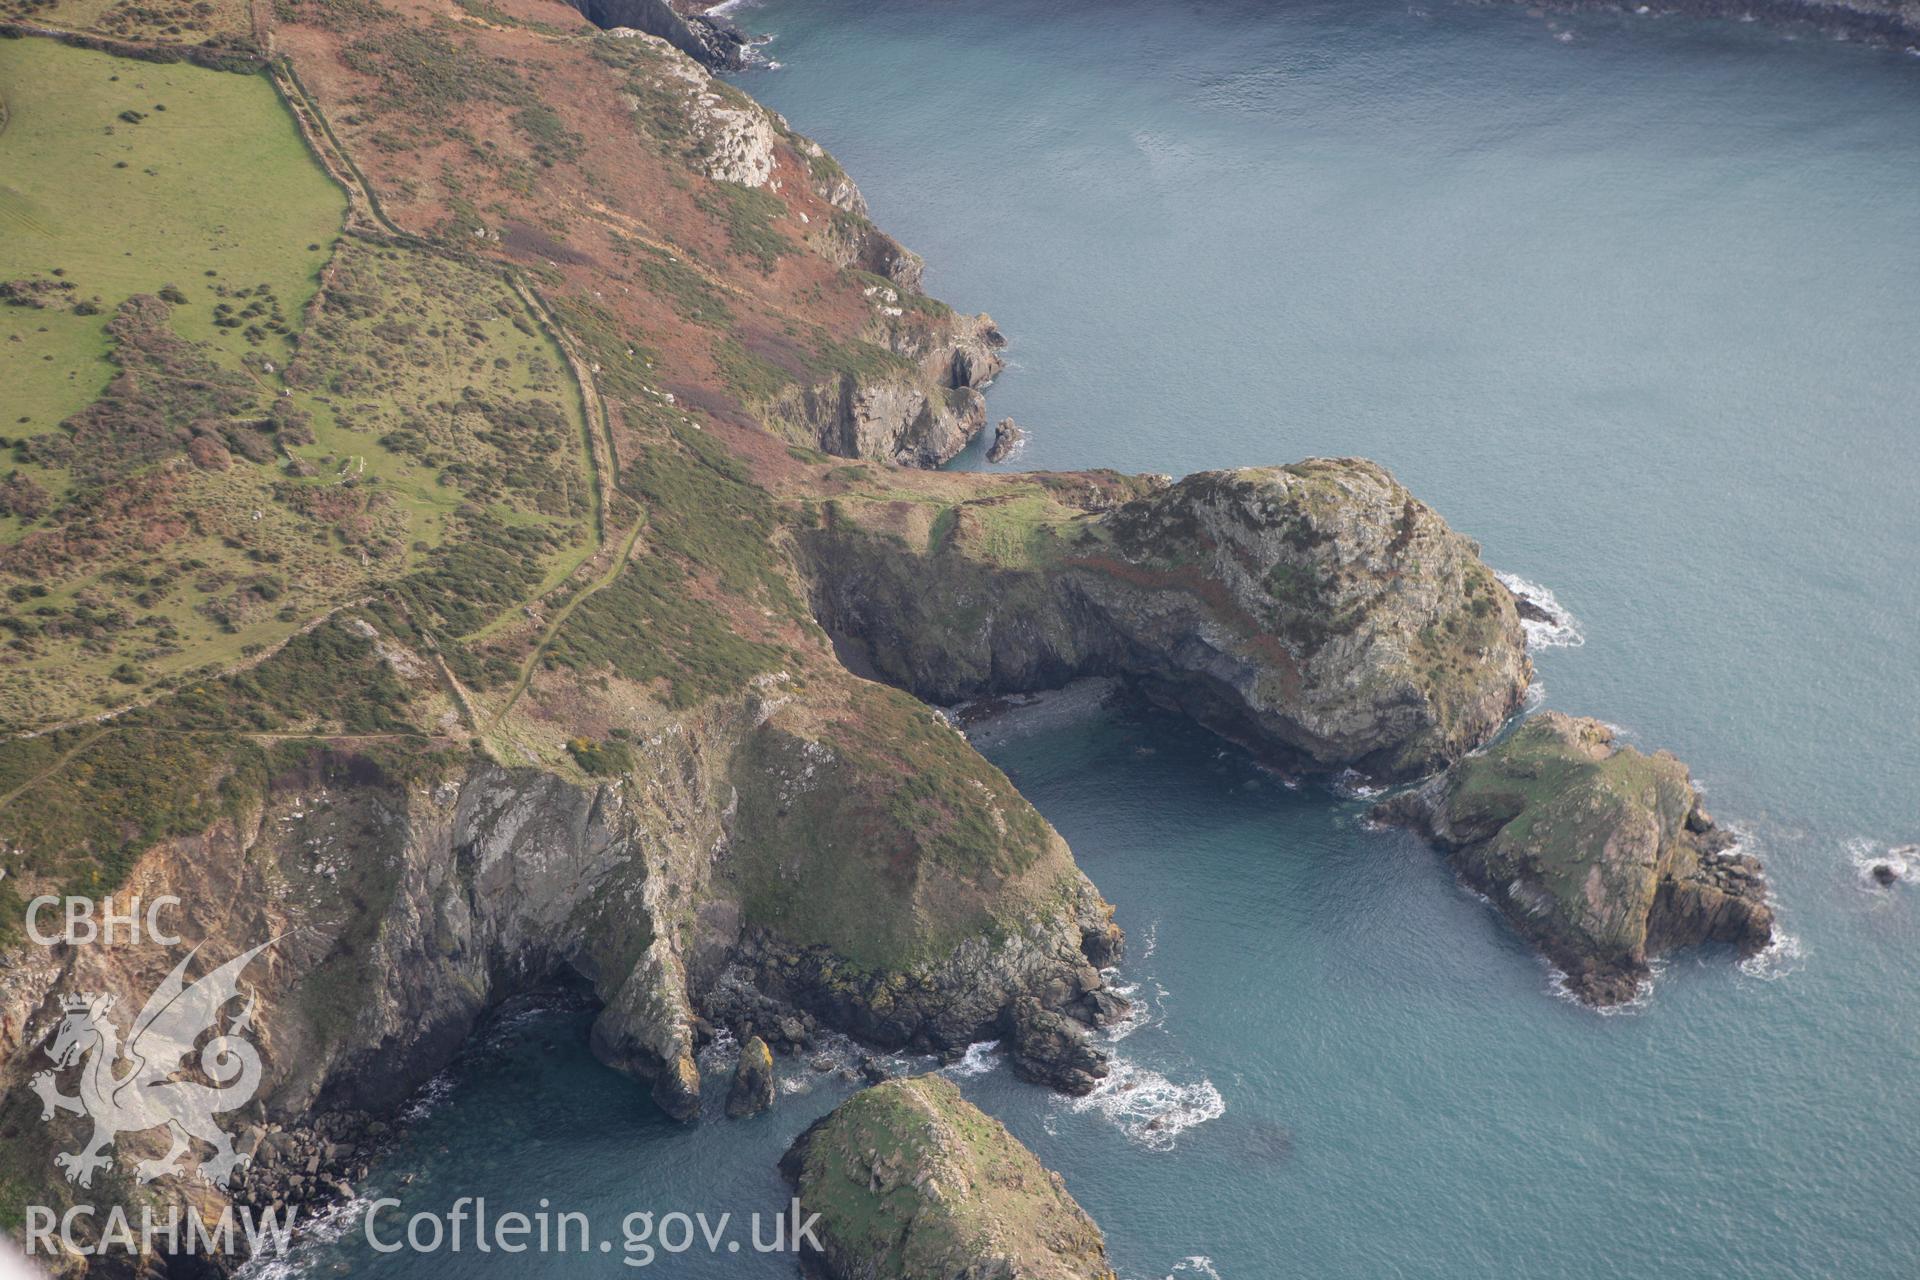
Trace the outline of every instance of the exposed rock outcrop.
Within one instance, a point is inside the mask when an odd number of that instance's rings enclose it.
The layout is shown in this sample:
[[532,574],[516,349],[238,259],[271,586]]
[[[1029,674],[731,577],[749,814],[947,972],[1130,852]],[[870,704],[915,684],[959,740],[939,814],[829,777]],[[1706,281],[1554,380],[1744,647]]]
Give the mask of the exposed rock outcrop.
[[[1089,1041],[1085,1026],[1031,998],[1022,998],[1013,1004],[1007,1016],[1007,1038],[1015,1071],[1026,1079],[1078,1096],[1089,1093],[1110,1073],[1106,1054]],[[1090,1008],[1088,1022],[1094,1021]]]
[[[874,339],[896,358],[888,367],[841,373],[827,381],[791,388],[766,407],[770,418],[786,422],[831,455],[934,468],[956,457],[986,426],[986,406],[981,389],[1002,371],[1005,340],[989,316],[947,314],[932,325],[887,324],[884,314]],[[880,312],[901,312],[896,291],[876,284],[873,303]]]
[[[657,88],[673,93],[678,100],[667,105],[679,118],[682,126],[697,140],[700,164],[708,177],[750,188],[766,187],[773,174],[777,116],[710,74],[698,58],[670,55],[659,58],[660,77],[655,80]],[[656,33],[622,24],[608,33],[619,38],[662,41],[654,47],[679,46]]]
[[1284,467],[1195,474],[1173,485],[1109,476],[1046,476],[918,516],[898,503],[835,502],[807,545],[818,615],[883,676],[937,703],[1052,687],[1084,675],[1123,675],[1150,696],[1269,756],[1309,769],[1355,768],[1384,777],[1414,777],[1481,744],[1517,707],[1531,674],[1513,599],[1478,558],[1477,549],[1371,461],[1318,459]]
[[[238,1121],[305,1132],[344,1132],[330,1116],[386,1113],[451,1060],[487,1013],[517,994],[582,980],[599,1006],[591,1043],[602,1060],[647,1082],[664,1111],[684,1119],[698,1113],[701,1078],[694,1056],[711,1023],[754,1028],[797,1049],[818,1021],[885,1045],[950,1051],[993,1032],[1022,998],[1087,1019],[1119,940],[1110,915],[1059,838],[1004,779],[934,714],[892,690],[857,684],[862,703],[848,720],[828,719],[772,689],[685,719],[634,745],[634,769],[622,780],[582,786],[551,771],[456,757],[429,773],[390,774],[370,757],[317,750],[266,780],[263,794],[198,835],[155,844],[122,891],[201,904],[181,930],[215,964],[269,938],[281,939],[246,975],[259,1000],[251,1019],[264,1067],[260,1090]],[[47,1065],[29,1050],[60,1016],[60,994],[103,992],[135,1011],[181,953],[174,947],[20,948],[0,982],[0,1132],[31,1169],[52,1171],[52,1151],[80,1144],[77,1120],[43,1125],[26,1077]],[[942,808],[912,814],[894,800],[898,761],[881,768],[875,750],[903,750]],[[165,1132],[122,1135],[117,1169],[160,1153]],[[221,1197],[192,1177],[192,1162],[167,1194]],[[771,1061],[747,1082],[741,1099],[765,1097]],[[104,1204],[120,1194],[118,1173],[86,1190]],[[288,1195],[284,1178],[259,1184],[261,1196]],[[54,1177],[50,1194],[79,1193]]]
[[1633,999],[1649,976],[1648,959],[1657,953],[1701,943],[1726,943],[1746,957],[1770,945],[1775,927],[1761,866],[1754,858],[1731,851],[1735,840],[1704,813],[1684,765],[1665,751],[1649,756],[1615,742],[1612,730],[1599,722],[1546,711],[1531,718],[1510,736],[1418,788],[1375,806],[1376,818],[1416,828],[1444,850],[1465,880],[1493,900],[1515,927],[1566,973],[1568,989],[1588,1004],[1611,1005]]
[[933,1075],[886,1082],[862,1091],[804,1132],[781,1160],[781,1171],[797,1186],[802,1215],[818,1214],[818,1249],[802,1256],[808,1273],[833,1280],[930,1280],[933,1276],[1004,1280],[1112,1280],[1114,1273],[1099,1229],[1067,1191],[1064,1183],[998,1122],[965,1101],[950,1080]]
[[794,135],[797,148],[806,157],[813,190],[837,212],[818,232],[813,241],[816,251],[837,264],[887,278],[908,294],[920,293],[925,261],[872,222],[868,205],[858,186],[824,148],[810,138]]

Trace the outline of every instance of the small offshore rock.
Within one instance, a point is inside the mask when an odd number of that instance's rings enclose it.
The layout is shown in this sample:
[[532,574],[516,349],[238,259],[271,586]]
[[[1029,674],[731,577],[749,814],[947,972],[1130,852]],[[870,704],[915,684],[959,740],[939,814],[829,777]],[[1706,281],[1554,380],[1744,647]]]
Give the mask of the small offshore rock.
[[1878,884],[1885,887],[1890,887],[1897,883],[1901,878],[1899,870],[1890,864],[1884,863],[1874,864],[1870,871],[1871,878]]
[[1089,1094],[1110,1071],[1106,1054],[1090,1040],[1084,1025],[1064,1014],[1044,1007],[1039,1001],[1027,996],[1015,1002],[1009,1014],[1009,1036],[1012,1066],[1020,1077],[1076,1095]]
[[731,1118],[742,1118],[760,1113],[770,1108],[775,1096],[774,1066],[771,1051],[764,1040],[755,1035],[743,1047],[726,1102],[726,1113]]
[[1012,418],[1004,418],[996,426],[994,436],[986,454],[987,461],[991,463],[999,463],[1011,456],[1018,447],[1025,442],[1026,434],[1015,422]]
[[998,1122],[966,1101],[951,1081],[937,1074],[896,1080],[861,1091],[805,1131],[780,1161],[780,1170],[797,1188],[801,1216],[818,1213],[817,1249],[802,1257],[805,1274],[835,1280],[962,1280],[1114,1280],[1102,1235],[1054,1171],[1049,1170]]

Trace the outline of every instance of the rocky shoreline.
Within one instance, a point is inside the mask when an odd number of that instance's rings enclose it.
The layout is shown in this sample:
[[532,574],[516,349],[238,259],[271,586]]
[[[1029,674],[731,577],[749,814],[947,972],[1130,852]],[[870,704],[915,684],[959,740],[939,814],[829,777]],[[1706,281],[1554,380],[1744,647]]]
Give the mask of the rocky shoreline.
[[[1557,12],[1626,18],[1667,15],[1739,22],[1764,22],[1783,27],[1803,27],[1837,37],[1893,47],[1920,45],[1920,3],[1912,0],[1573,0],[1464,0],[1476,4],[1525,4],[1532,8]],[[569,0],[586,13],[590,7],[608,15],[619,9],[640,21],[605,21],[589,12],[596,24],[638,27],[666,38],[716,70],[736,70],[746,65],[744,50],[751,45],[748,37],[727,21],[710,16],[724,5],[724,0]]]
[[839,500],[804,542],[816,613],[867,670],[936,704],[1055,688],[1084,676],[1119,676],[1139,692],[1284,767],[1319,773],[1351,768],[1385,779],[1409,779],[1457,759],[1491,735],[1517,709],[1532,674],[1515,600],[1478,558],[1478,546],[1454,532],[1375,463],[1357,459],[1312,459],[1284,467],[1199,473],[1176,483],[1103,474],[1041,477],[1040,488],[989,493],[920,524],[902,505]]
[[739,70],[747,65],[748,38],[733,24],[713,14],[723,5],[719,1],[687,0],[564,0],[595,25],[606,30],[625,28],[658,37],[712,70]]

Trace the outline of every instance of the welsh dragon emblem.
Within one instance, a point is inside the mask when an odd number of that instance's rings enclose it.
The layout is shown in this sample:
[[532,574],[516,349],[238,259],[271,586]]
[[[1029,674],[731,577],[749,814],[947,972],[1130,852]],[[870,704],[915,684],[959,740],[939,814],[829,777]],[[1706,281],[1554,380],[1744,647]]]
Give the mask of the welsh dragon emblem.
[[[134,1173],[141,1184],[175,1171],[195,1138],[213,1147],[216,1154],[197,1168],[201,1178],[219,1187],[248,1164],[212,1117],[245,1106],[261,1083],[261,1061],[255,1045],[241,1036],[250,1026],[257,1001],[253,994],[222,1031],[220,1024],[229,1004],[240,996],[240,973],[271,941],[242,954],[188,986],[183,977],[198,948],[184,957],[146,1002],[122,1047],[118,1030],[108,1015],[114,1000],[106,993],[63,997],[62,1019],[47,1037],[44,1050],[55,1066],[34,1075],[30,1085],[42,1100],[44,1121],[63,1111],[91,1118],[93,1135],[79,1151],[57,1153],[55,1161],[70,1182],[89,1188],[95,1171],[111,1162],[109,1151],[119,1134],[167,1127],[171,1145],[162,1157],[137,1163]],[[55,1075],[81,1063],[78,1096],[60,1093]],[[197,1051],[196,1066],[213,1085],[182,1078],[196,1043],[209,1030],[215,1034]]]

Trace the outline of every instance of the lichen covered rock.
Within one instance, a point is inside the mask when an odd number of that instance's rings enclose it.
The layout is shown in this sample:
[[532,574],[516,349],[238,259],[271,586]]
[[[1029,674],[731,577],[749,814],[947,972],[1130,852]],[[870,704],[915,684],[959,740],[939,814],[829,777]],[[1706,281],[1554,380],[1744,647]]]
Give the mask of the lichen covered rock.
[[803,1258],[811,1273],[837,1280],[926,1280],[935,1277],[992,1277],[996,1280],[1113,1280],[1100,1230],[1068,1193],[1059,1175],[1047,1169],[997,1121],[966,1102],[951,1081],[936,1075],[887,1082],[862,1091],[803,1133],[780,1163],[782,1172],[797,1185],[802,1215],[819,1214],[814,1233],[822,1247]]
[[1531,718],[1509,737],[1418,788],[1375,806],[1376,818],[1416,828],[1447,852],[1465,880],[1492,899],[1515,926],[1567,974],[1568,989],[1587,1003],[1610,1006],[1633,998],[1649,976],[1648,958],[1663,951],[1705,942],[1727,943],[1748,956],[1773,941],[1773,916],[1759,862],[1732,851],[1733,837],[1705,815],[1684,764],[1665,751],[1647,755],[1616,743],[1612,731],[1600,722],[1546,711]]

